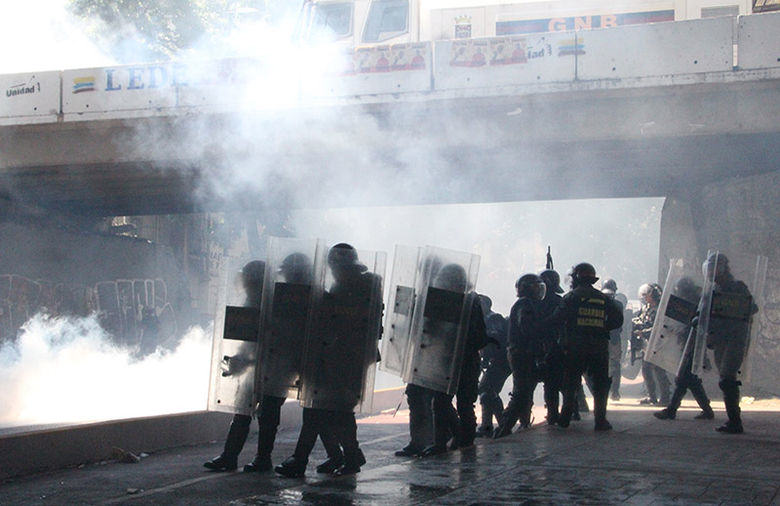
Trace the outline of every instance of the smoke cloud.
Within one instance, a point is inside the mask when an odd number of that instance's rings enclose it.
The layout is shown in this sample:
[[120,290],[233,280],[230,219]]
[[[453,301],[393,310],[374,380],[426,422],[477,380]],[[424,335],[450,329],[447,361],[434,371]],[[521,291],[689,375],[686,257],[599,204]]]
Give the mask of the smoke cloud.
[[0,425],[7,426],[34,424],[86,422],[202,410],[205,406],[208,389],[211,333],[199,327],[191,328],[172,352],[158,351],[140,360],[133,359],[131,351],[111,345],[109,338],[94,316],[83,318],[58,317],[52,318],[39,314],[27,321],[16,343],[5,343],[0,349]]

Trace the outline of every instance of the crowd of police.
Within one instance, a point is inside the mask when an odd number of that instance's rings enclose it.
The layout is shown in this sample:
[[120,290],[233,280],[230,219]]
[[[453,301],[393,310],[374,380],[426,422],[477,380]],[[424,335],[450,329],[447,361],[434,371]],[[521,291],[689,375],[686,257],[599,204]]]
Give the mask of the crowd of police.
[[[613,279],[604,280],[598,290],[596,269],[589,263],[576,264],[570,271],[570,290],[564,294],[560,276],[549,261],[546,271],[521,275],[515,284],[517,298],[507,318],[493,311],[490,297],[474,292],[475,273],[470,268],[468,253],[453,261],[435,248],[419,248],[408,255],[408,266],[397,248],[388,307],[383,331],[383,261],[367,267],[353,246],[342,242],[320,253],[317,244],[309,254],[297,251],[247,263],[240,272],[244,302],[226,309],[223,335],[215,348],[216,372],[212,371],[212,388],[219,403],[235,412],[222,453],[203,465],[213,471],[236,470],[238,456],[248,436],[252,416],[258,417],[259,433],[256,457],[243,468],[245,472],[273,471],[287,477],[303,477],[317,437],[321,440],[328,457],[315,471],[339,476],[358,473],[366,461],[358,443],[355,410],[370,401],[375,363],[404,379],[409,410],[409,443],[394,454],[400,457],[425,457],[472,446],[476,437],[501,438],[532,424],[533,391],[543,382],[547,424],[566,429],[584,407],[583,376],[592,394],[595,431],[612,430],[607,415],[608,397],[618,400],[622,359],[627,356],[640,365],[648,395],[641,403],[666,405],[655,417],[674,420],[684,394],[690,390],[702,410],[697,419],[715,417],[698,372],[711,364],[702,361],[702,345],[713,352],[729,420],[717,430],[727,433],[742,433],[739,403],[739,377],[751,316],[756,311],[746,285],[733,277],[724,254],[711,255],[704,264],[705,287],[697,286],[690,277],[670,275],[665,288],[653,283],[641,286],[642,309],[634,316]],[[298,399],[303,407],[302,424],[294,453],[274,469],[271,458],[282,405],[289,396]],[[660,358],[664,354],[679,363],[673,392]],[[505,407],[499,393],[512,375],[511,400]],[[741,317],[714,307],[741,306]],[[478,428],[474,405],[479,399],[482,422]],[[713,294],[728,294],[731,298],[714,302]]]

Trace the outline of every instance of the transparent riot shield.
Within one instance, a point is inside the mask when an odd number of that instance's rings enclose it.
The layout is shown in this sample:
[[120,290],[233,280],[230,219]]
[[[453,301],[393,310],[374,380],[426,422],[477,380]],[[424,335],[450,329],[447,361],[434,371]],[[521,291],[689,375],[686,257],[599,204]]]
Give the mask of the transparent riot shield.
[[479,265],[479,256],[468,253],[427,246],[424,251],[421,268],[422,282],[413,316],[409,365],[404,380],[409,383],[450,394],[456,393],[467,338],[472,305],[476,302],[475,288]]
[[657,314],[645,352],[645,360],[660,367],[673,375],[677,375],[689,335],[692,321],[696,314],[697,306],[700,299],[701,291],[690,276],[686,276],[682,259],[671,259]]
[[385,317],[384,333],[382,341],[382,359],[379,365],[380,370],[394,374],[402,378],[406,375],[409,363],[408,359],[411,343],[410,337],[415,299],[421,274],[419,269],[422,252],[422,248],[397,245],[395,248],[390,287],[389,302]]
[[698,309],[699,315],[693,358],[692,373],[699,375],[715,372],[723,376],[736,376],[744,381],[748,381],[750,367],[743,367],[751,349],[751,338],[754,332],[755,315],[760,309],[757,303],[761,298],[755,299],[753,292],[763,294],[767,263],[765,257],[736,257],[732,260],[718,250],[710,250],[702,268],[704,279],[702,294]]
[[326,247],[322,241],[302,239],[270,237],[268,242],[266,270],[262,306],[260,354],[259,390],[263,395],[297,398],[299,392],[301,363],[304,354],[307,330],[318,267],[322,265]]
[[621,332],[622,345],[621,354],[622,352],[621,363],[621,375],[625,378],[631,380],[636,378],[641,370],[641,360],[636,360],[637,352],[631,349],[632,344],[636,343],[632,338],[634,312],[629,307],[630,302],[625,305],[623,313],[624,321]]
[[341,247],[331,247],[322,270],[321,283],[315,290],[301,376],[301,389],[299,397],[303,407],[345,411],[357,409],[362,412],[371,412],[376,364],[379,358],[378,345],[381,330],[383,283],[386,260],[386,253],[362,251]]
[[214,332],[208,410],[237,413],[251,415],[255,405],[255,389],[260,311],[265,265],[262,261],[242,259],[225,259],[225,280],[217,297],[218,302],[214,322]]

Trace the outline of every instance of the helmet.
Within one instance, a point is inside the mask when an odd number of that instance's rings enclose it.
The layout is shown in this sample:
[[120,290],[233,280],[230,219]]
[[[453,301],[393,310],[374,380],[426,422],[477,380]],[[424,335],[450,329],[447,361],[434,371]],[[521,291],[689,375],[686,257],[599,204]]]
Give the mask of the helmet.
[[290,283],[297,283],[308,284],[310,276],[309,274],[311,266],[311,263],[309,257],[302,253],[292,253],[284,258],[278,269],[279,272],[284,275],[286,281]]
[[641,299],[646,296],[650,296],[654,301],[659,302],[661,297],[662,289],[658,284],[654,283],[646,283],[641,285],[638,291],[638,295]]
[[254,284],[263,282],[265,271],[265,262],[258,260],[253,260],[244,265],[241,270],[241,276],[244,282]]
[[434,285],[438,288],[460,292],[467,290],[467,275],[465,270],[461,265],[455,264],[447,264],[441,268],[435,276]]
[[599,279],[596,275],[596,272],[594,266],[588,263],[583,262],[574,266],[570,274],[573,286],[577,286],[584,283],[585,284],[591,285]]
[[681,277],[676,283],[674,287],[674,292],[677,296],[689,301],[699,301],[701,290],[690,277]]
[[527,297],[536,300],[543,300],[546,294],[547,286],[540,276],[533,274],[525,274],[518,279],[516,283],[516,288],[518,297]]
[[489,297],[485,295],[480,294],[479,297],[479,301],[484,314],[487,315],[491,312],[492,306],[492,299]]
[[730,271],[728,258],[723,254],[716,251],[709,254],[702,266],[703,274],[705,278],[721,275]]
[[605,279],[602,283],[602,290],[608,290],[614,293],[618,292],[617,291],[617,285],[615,280],[611,278],[607,278],[609,279]]
[[367,270],[367,267],[358,262],[358,253],[354,247],[346,243],[339,243],[330,248],[327,259],[328,266],[345,269],[355,269],[362,272]]
[[555,293],[563,293],[564,290],[560,287],[560,276],[556,270],[548,269],[541,272],[539,276],[544,282],[549,290]]

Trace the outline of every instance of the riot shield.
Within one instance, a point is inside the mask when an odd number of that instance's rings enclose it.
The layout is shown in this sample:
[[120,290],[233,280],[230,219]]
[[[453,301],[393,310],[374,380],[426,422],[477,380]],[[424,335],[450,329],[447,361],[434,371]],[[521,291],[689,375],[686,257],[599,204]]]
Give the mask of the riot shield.
[[449,394],[456,393],[466,343],[472,306],[476,301],[475,288],[480,256],[428,246],[424,250],[421,268],[422,280],[414,312],[411,330],[411,345],[407,373],[404,378],[406,382]]
[[397,245],[395,249],[391,278],[389,300],[382,342],[382,359],[379,365],[380,370],[394,374],[402,378],[406,375],[409,363],[408,359],[411,343],[410,336],[415,300],[421,274],[419,270],[422,248]]
[[224,280],[217,298],[217,308],[214,321],[214,332],[208,410],[251,415],[255,406],[255,390],[260,306],[265,266],[264,262],[233,259],[226,259]]
[[[748,380],[751,385],[769,393],[780,395],[780,347],[780,271],[775,264],[772,269],[768,271],[768,266],[759,264],[756,270],[759,275],[762,271],[767,273],[762,289],[755,289],[753,293],[758,310],[753,326],[746,367]],[[768,263],[766,257],[761,257],[758,261],[764,264]]]
[[330,249],[312,298],[311,320],[308,329],[301,376],[300,402],[303,407],[345,411],[357,409],[362,412],[371,412],[376,364],[379,357],[377,346],[381,331],[383,281],[386,259],[385,253],[361,251],[337,245]]
[[301,362],[305,351],[306,336],[317,270],[323,263],[325,248],[323,241],[301,239],[270,237],[268,241],[266,271],[263,294],[261,327],[259,389],[263,395],[297,398],[300,385]]
[[684,266],[682,259],[671,259],[669,269],[659,305],[657,314],[645,352],[645,360],[660,367],[673,375],[677,374],[689,334],[692,320],[695,316],[697,307],[700,297],[700,290],[694,283],[693,279],[685,275]]
[[[766,257],[753,257],[749,260],[744,257],[729,259],[722,253],[716,250],[710,250],[702,267],[704,282],[701,299],[698,307],[699,317],[694,348],[692,371],[696,376],[715,371],[722,376],[735,376],[747,382],[750,368],[743,367],[751,347],[751,338],[754,332],[754,316],[760,309],[757,303],[762,299],[767,264]],[[761,294],[758,298],[754,298],[753,292]],[[746,284],[742,279],[749,280]]]

